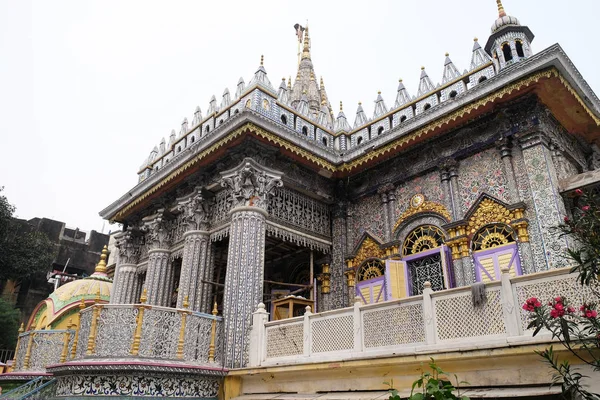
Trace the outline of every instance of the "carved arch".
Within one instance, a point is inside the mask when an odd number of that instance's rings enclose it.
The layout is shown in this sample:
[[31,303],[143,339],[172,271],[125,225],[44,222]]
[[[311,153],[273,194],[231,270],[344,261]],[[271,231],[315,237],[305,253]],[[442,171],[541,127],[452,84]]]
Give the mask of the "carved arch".
[[435,202],[429,201],[424,200],[421,204],[416,207],[412,205],[406,210],[402,214],[398,219],[395,224],[393,230],[395,232],[408,220],[415,216],[420,214],[425,215],[433,215],[443,220],[443,224],[450,222],[451,218],[450,214],[444,205]]
[[404,221],[397,229],[394,235],[395,239],[403,243],[408,234],[418,227],[422,225],[431,225],[435,226],[439,228],[446,234],[446,229],[440,228],[448,222],[440,215],[436,213],[430,212],[424,212],[413,216]]
[[366,259],[373,258],[383,259],[385,256],[385,251],[381,249],[381,245],[382,241],[367,231],[365,231],[358,242],[353,251],[352,264],[357,269]]
[[494,224],[504,224],[511,226],[515,220],[523,219],[523,211],[524,205],[515,205],[511,206],[485,193],[483,193],[467,212],[464,219],[466,222],[466,232],[467,236],[471,237],[485,225]]

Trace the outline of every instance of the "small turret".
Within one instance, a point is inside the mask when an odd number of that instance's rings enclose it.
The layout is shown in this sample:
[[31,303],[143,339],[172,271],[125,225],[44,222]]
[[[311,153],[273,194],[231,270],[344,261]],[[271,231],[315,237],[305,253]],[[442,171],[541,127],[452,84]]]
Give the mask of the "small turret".
[[461,76],[461,75],[456,67],[451,60],[449,56],[449,53],[446,53],[445,56],[444,70],[443,74],[442,81],[443,84],[453,80]]
[[354,124],[354,128],[357,128],[364,125],[368,122],[368,120],[362,106],[362,102],[359,102],[356,114],[356,116]]
[[307,93],[304,93],[301,99],[296,105],[296,110],[302,115],[306,116],[310,116],[310,111],[308,101],[306,94]]
[[492,33],[485,46],[485,50],[493,59],[496,69],[500,70],[516,62],[529,57],[533,54],[531,48],[531,43],[535,37],[527,26],[522,26],[517,18],[507,15],[502,4],[501,0],[496,0],[498,8],[498,17],[490,29]]
[[164,136],[159,144],[159,155],[161,155],[165,154],[166,148],[165,144],[166,142]]
[[268,78],[267,73],[264,67],[264,56],[261,55],[261,59],[259,68],[258,68],[249,84],[250,87],[256,85],[261,87],[272,93],[276,93]]
[[336,133],[341,132],[348,132],[352,129],[351,128],[348,122],[344,113],[343,112],[343,105],[341,100],[340,102],[340,110],[336,119],[334,126],[334,130]]
[[378,95],[375,102],[375,106],[373,118],[375,119],[376,118],[388,112],[387,108],[383,99],[380,91],[378,91]]
[[435,88],[431,80],[428,76],[425,70],[425,67],[421,67],[421,73],[417,96],[421,96],[427,93],[432,92]]
[[397,108],[411,101],[410,96],[408,93],[403,83],[402,79],[399,79],[399,83],[397,91],[397,95],[395,103],[395,108]]
[[194,112],[194,116],[193,120],[192,125],[197,125],[202,119],[202,117],[201,110],[199,106],[197,106]]
[[236,99],[240,98],[245,88],[245,83],[243,78],[241,76],[237,84],[235,96]]
[[229,88],[225,88],[224,92],[223,92],[221,104],[220,109],[224,109],[230,105],[231,104],[231,100],[230,93],[228,89]]
[[176,140],[176,133],[174,129],[173,128],[169,137],[168,148],[171,149]]
[[332,129],[332,125],[331,120],[330,111],[325,102],[323,100],[320,110],[317,121],[317,125],[318,124],[328,129]]
[[485,51],[481,47],[478,42],[478,38],[474,38],[473,50],[471,60],[470,66],[469,68],[471,71],[479,67],[488,63],[491,59]]
[[207,112],[207,116],[211,116],[213,114],[217,112],[216,97],[213,95],[210,100],[209,103],[209,107]]
[[181,128],[179,136],[181,137],[188,133],[188,120],[185,116],[182,122]]
[[287,105],[289,101],[289,96],[287,87],[286,82],[284,77],[279,87],[278,92],[278,101],[282,103],[283,104]]

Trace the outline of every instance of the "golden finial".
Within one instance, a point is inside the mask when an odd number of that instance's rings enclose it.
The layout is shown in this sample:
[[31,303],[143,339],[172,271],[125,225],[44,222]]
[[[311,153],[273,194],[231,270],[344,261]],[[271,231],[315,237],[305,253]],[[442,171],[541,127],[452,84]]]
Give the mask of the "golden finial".
[[288,85],[288,90],[291,90],[291,76],[289,76],[288,82],[287,87]]
[[474,42],[478,42],[478,38],[476,36],[474,39]]
[[147,299],[147,290],[148,289],[144,288],[142,294],[140,298],[140,303],[142,304],[146,303]]
[[85,302],[86,301],[82,298],[78,307],[79,307],[80,310],[82,310],[86,308]]
[[314,73],[311,69],[310,78],[312,80],[316,80],[315,77]]
[[217,302],[215,301],[212,312],[213,313],[211,314],[216,316],[218,313]]
[[502,4],[501,0],[496,0],[497,3],[499,16],[500,18],[506,16],[506,13]]
[[403,80],[401,77],[399,80],[399,83],[402,83],[403,81]]
[[320,78],[320,84],[321,88],[324,88],[324,82],[322,76]]
[[72,318],[69,318],[68,322],[67,329],[73,329],[76,325],[75,323],[74,325]]
[[423,66],[422,65],[421,70],[425,70],[425,67]]
[[302,95],[306,95],[307,93],[306,89],[303,89],[302,93],[304,94]]
[[307,25],[304,32],[304,39],[303,48],[302,59],[306,58],[310,58],[310,47],[309,30]]
[[381,91],[378,91],[378,95],[381,95]]
[[263,66],[264,64],[264,55],[261,55],[260,65]]
[[96,294],[95,299],[94,298],[95,303],[99,303],[101,300],[101,295],[100,286],[98,286],[96,290]]
[[187,294],[184,298],[183,303],[183,308],[187,309],[189,306],[189,298]]
[[447,53],[446,51],[445,56],[448,57],[449,55],[448,51]]
[[105,245],[102,250],[100,260],[98,263],[95,268],[95,272],[100,273],[106,273],[106,262],[108,254],[108,250],[106,245]]
[[341,100],[340,103],[340,112],[343,111],[343,104]]
[[358,104],[360,107],[362,104],[362,102],[359,101]]
[[25,331],[24,327],[24,323],[22,322],[18,331],[19,334],[24,332]]

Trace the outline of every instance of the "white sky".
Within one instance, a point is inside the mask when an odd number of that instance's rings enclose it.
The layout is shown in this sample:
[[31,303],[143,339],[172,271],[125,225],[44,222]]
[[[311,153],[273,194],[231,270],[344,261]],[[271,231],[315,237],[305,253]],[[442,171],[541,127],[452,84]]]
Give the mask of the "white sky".
[[[343,99],[347,115],[352,125],[358,100],[370,117],[378,89],[389,107],[394,102],[398,78],[403,78],[409,92],[415,95],[422,64],[434,82],[440,82],[446,50],[461,72],[468,67],[475,35],[484,46],[497,13],[495,0],[293,1],[100,1],[0,0],[0,184],[21,218],[46,217],[56,219],[83,230],[102,230],[103,222],[97,213],[136,184],[138,168],[155,145],[174,128],[178,132],[184,116],[190,120],[197,104],[205,112],[213,93],[219,103],[225,86],[233,93],[240,75],[248,84],[264,53],[265,67],[275,88],[283,77],[296,76],[297,48],[293,24],[309,22],[312,44],[312,57],[317,76],[323,76],[329,98],[337,115],[337,104]],[[600,93],[597,41],[600,0],[503,0],[507,14],[515,16],[536,35],[532,48],[536,52],[559,42],[596,93]]]

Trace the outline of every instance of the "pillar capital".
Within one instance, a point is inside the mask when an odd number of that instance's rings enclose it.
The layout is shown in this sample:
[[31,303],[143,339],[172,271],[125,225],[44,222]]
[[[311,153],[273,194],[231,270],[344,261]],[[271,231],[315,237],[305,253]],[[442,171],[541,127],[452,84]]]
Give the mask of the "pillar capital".
[[206,231],[209,227],[210,214],[208,200],[202,194],[202,187],[196,187],[194,191],[190,196],[179,201],[175,209],[183,214],[182,222],[185,224],[188,230],[201,230]]
[[267,209],[268,198],[272,195],[274,188],[284,186],[281,178],[283,173],[263,166],[259,164],[251,158],[246,158],[238,166],[230,170],[221,173],[221,186],[226,188],[230,191],[233,208],[247,206]]
[[152,249],[169,249],[171,239],[168,230],[165,225],[165,220],[164,216],[165,210],[160,208],[155,215],[143,218],[144,224],[142,229],[146,234],[146,240]]
[[139,245],[138,247],[134,242],[133,232],[129,229],[128,229],[117,236],[116,237],[116,246],[118,250],[119,254],[119,264],[136,264],[140,253]]

